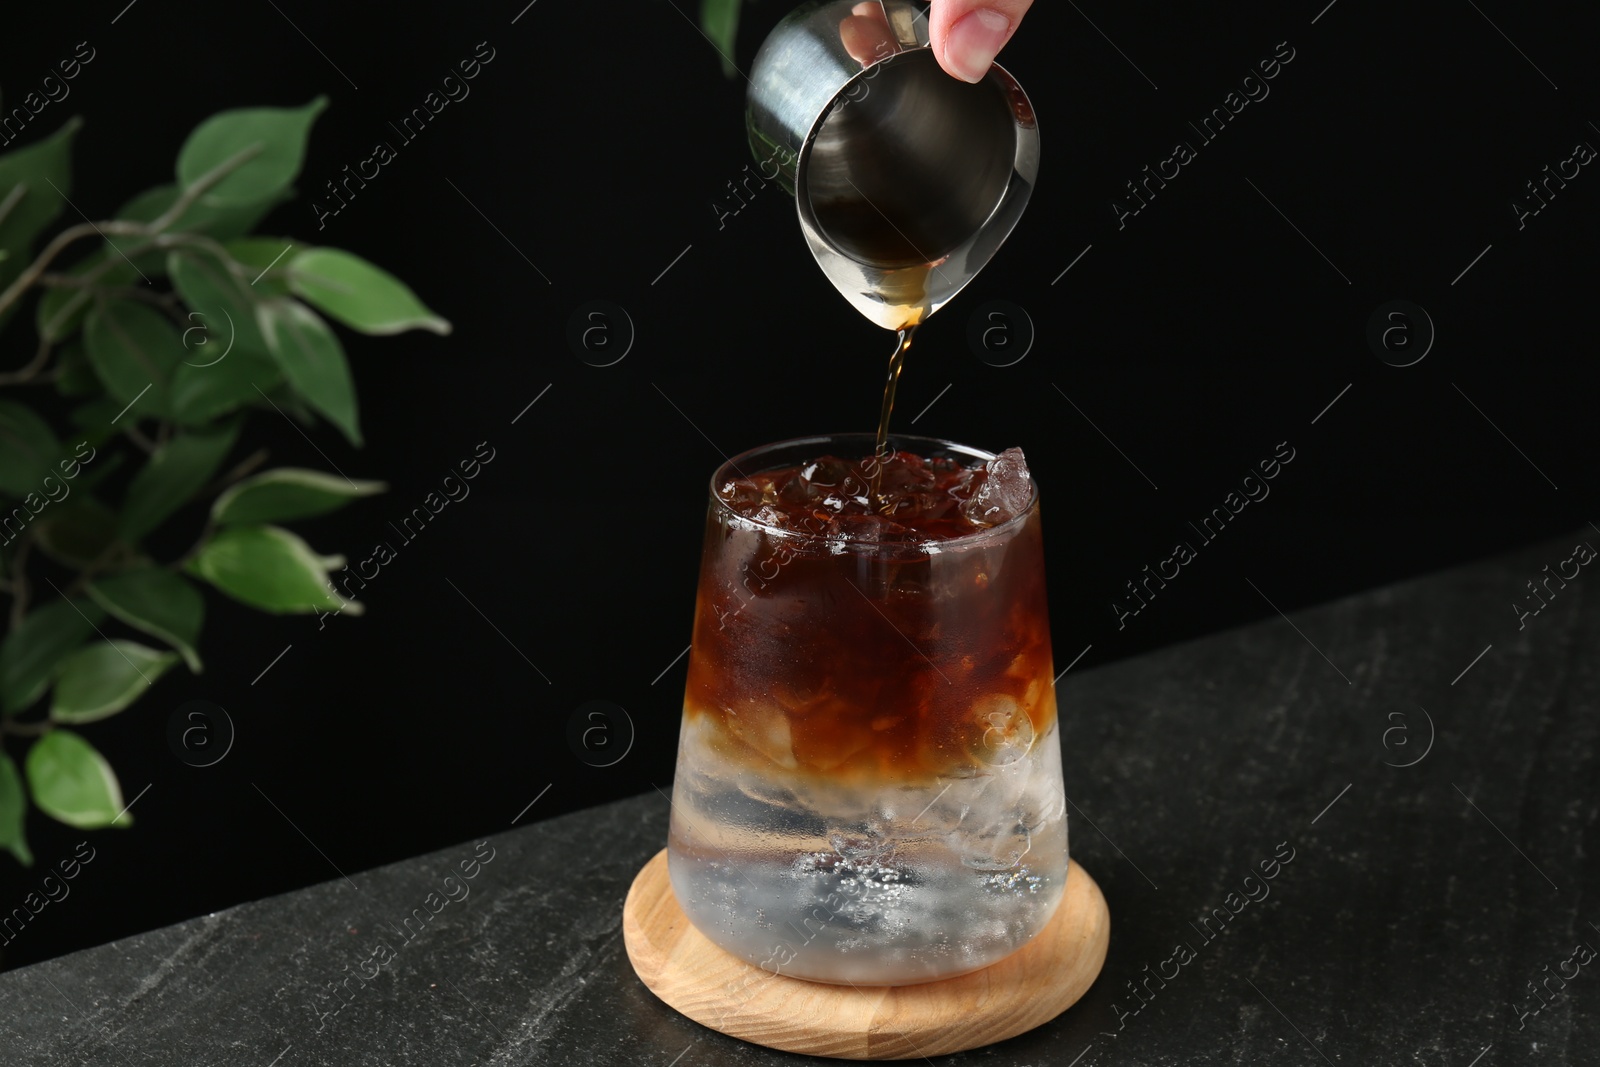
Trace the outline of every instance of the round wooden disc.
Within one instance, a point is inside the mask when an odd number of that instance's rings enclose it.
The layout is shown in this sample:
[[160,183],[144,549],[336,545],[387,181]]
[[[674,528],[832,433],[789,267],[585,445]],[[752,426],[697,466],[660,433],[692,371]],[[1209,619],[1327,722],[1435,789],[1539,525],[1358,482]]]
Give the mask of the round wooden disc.
[[638,977],[662,1001],[697,1022],[742,1040],[797,1053],[849,1059],[908,1059],[967,1050],[1018,1035],[1051,1020],[1078,1000],[1098,976],[1107,953],[1110,925],[1108,907],[1096,882],[1075,862],[1070,863],[1062,901],[1050,923],[1020,950],[984,969],[949,979],[899,987],[852,987],[807,981],[763,970],[717,947],[686,918],[669,884],[666,849],[661,851],[638,873],[624,903],[623,928],[627,952]]

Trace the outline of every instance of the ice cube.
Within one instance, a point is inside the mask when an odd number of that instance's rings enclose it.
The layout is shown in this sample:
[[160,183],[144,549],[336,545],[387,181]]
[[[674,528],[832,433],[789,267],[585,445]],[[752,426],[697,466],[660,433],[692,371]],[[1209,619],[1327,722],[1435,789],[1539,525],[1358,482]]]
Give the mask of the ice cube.
[[718,495],[737,514],[748,516],[761,506],[763,498],[763,490],[749,479],[740,478],[729,480],[718,489]]
[[1004,694],[995,694],[979,700],[974,707],[974,713],[982,732],[981,741],[972,754],[979,760],[992,766],[1008,766],[1022,759],[1030,751],[1035,737],[1031,718],[1016,700]]
[[798,518],[807,512],[814,513],[818,511],[837,513],[847,507],[853,495],[862,491],[860,479],[853,476],[853,464],[834,456],[825,456],[783,474],[775,497]]
[[1036,831],[1047,824],[1064,820],[1067,816],[1064,792],[1059,789],[1052,789],[1044,783],[1029,783],[1030,787],[1024,790],[1017,803],[1018,821],[1031,831]]
[[[788,811],[804,811],[804,804],[796,792],[766,773],[745,773],[737,773],[733,780],[740,792],[746,797],[759,804]],[[722,773],[712,783],[714,789],[726,785],[726,774]]]
[[[945,835],[957,829],[988,783],[988,775],[980,776],[964,774],[944,775],[936,780],[937,790],[931,785],[915,791],[914,800],[919,802],[916,809],[908,810],[906,815],[908,831],[923,834]],[[970,769],[964,767],[956,769],[963,772]],[[931,792],[925,801],[922,796]]]
[[985,463],[981,477],[973,477],[976,488],[963,505],[963,513],[970,522],[983,526],[994,526],[1008,521],[1025,512],[1031,503],[1032,495],[1031,477],[1022,450],[1013,446]]
[[826,456],[801,468],[798,476],[806,485],[822,488],[834,488],[840,486],[852,470],[852,464],[842,459],[832,456]]
[[857,514],[843,513],[829,520],[828,535],[856,542],[876,544],[904,540],[909,532],[906,527],[883,516],[874,514]]
[[729,730],[743,742],[781,767],[792,770],[799,766],[793,752],[789,720],[786,712],[781,708],[749,701],[726,710],[726,723]]
[[777,484],[776,491],[777,500],[785,505],[794,506],[815,505],[826,491],[825,487],[813,483],[806,477],[804,470],[785,474]]
[[1031,835],[1025,827],[1013,822],[990,825],[980,830],[964,829],[952,834],[949,839],[964,866],[970,869],[992,871],[1008,870],[1016,867],[1031,848]]
[[896,501],[915,491],[929,489],[935,484],[936,472],[927,466],[922,457],[910,452],[893,452],[881,460],[869,459],[863,461],[863,470],[869,477],[875,463],[881,464],[879,475],[879,493],[888,501]]
[[787,529],[790,524],[788,515],[783,511],[769,505],[756,505],[752,513],[746,513],[757,522],[762,524],[780,529]]

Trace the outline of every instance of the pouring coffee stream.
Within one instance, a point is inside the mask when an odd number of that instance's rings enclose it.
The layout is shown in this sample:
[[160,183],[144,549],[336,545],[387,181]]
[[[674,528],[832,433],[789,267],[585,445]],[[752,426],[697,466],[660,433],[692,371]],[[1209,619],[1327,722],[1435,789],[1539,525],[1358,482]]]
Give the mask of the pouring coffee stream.
[[884,510],[885,506],[880,489],[883,464],[888,455],[888,428],[893,408],[899,377],[903,368],[905,356],[910,349],[916,324],[907,326],[898,332],[895,349],[890,358],[875,440],[874,464],[870,488],[871,497],[879,510]]
[[928,273],[939,269],[932,264],[924,267],[909,267],[897,272],[892,284],[883,286],[887,305],[897,309],[903,322],[896,330],[896,341],[889,360],[877,427],[869,493],[878,511],[889,512],[894,506],[885,501],[880,491],[882,471],[890,452],[888,434],[899,379],[917,327],[931,311],[925,305]]

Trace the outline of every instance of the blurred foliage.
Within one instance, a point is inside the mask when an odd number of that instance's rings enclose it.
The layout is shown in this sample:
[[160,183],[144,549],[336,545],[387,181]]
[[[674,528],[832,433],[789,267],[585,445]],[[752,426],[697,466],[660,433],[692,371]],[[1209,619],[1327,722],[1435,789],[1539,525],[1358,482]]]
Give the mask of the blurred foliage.
[[733,59],[736,44],[741,5],[745,0],[701,0],[700,11],[700,25],[702,30],[720,53],[722,70],[726,77],[732,78],[738,71]]
[[[265,449],[239,459],[249,416],[258,411],[291,418],[309,432],[323,419],[355,446],[362,444],[357,398],[343,343],[328,319],[363,334],[451,330],[403,282],[350,252],[251,232],[276,205],[292,198],[313,123],[327,102],[320,96],[301,108],[248,108],[220,112],[198,125],[178,151],[174,181],[133,195],[111,219],[73,225],[46,238],[72,195],[71,150],[82,120],[75,117],[50,136],[0,156],[0,330],[30,301],[38,347],[26,365],[0,374],[0,592],[9,598],[8,627],[0,649],[0,848],[31,865],[25,830],[27,806],[76,828],[131,825],[116,772],[85,736],[92,724],[130,708],[175,667],[200,673],[205,582],[243,605],[275,614],[351,609],[326,578],[344,558],[321,555],[281,523],[323,514],[386,486],[298,468],[264,469]],[[158,533],[196,526],[191,547],[175,559],[158,559],[144,546]],[[107,493],[101,484],[120,467],[120,493]],[[45,409],[68,412],[52,425]],[[203,516],[189,505],[212,500]]]

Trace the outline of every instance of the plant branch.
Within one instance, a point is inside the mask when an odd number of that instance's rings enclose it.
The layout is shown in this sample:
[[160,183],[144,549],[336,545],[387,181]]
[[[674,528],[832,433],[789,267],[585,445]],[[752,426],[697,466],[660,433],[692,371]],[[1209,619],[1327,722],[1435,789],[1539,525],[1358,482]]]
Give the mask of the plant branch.
[[202,249],[213,255],[230,274],[241,280],[249,277],[249,271],[229,253],[224,245],[208,236],[194,233],[173,233],[159,236],[151,243],[155,248],[192,247]]
[[17,183],[3,201],[0,201],[0,224],[4,221],[26,193],[28,188],[25,183]]
[[160,292],[137,286],[113,286],[100,289],[84,277],[51,272],[40,275],[39,284],[46,287],[90,291],[108,297],[140,300],[160,307],[170,312],[180,304],[178,296],[171,292]]
[[14,372],[0,373],[0,386],[25,383],[34,380],[44,368],[48,361],[53,345],[47,338],[41,337],[38,349],[30,362]]
[[154,291],[134,286],[107,287],[101,291],[107,298],[122,298],[138,300],[160,308],[174,318],[181,326],[182,320],[177,311],[180,301],[176,294]]
[[[85,303],[98,292],[94,284],[110,270],[118,265],[118,260],[108,259],[63,286],[78,289],[42,328],[44,333],[52,335]],[[152,238],[142,243],[132,246],[127,253],[129,259],[157,247],[158,238]],[[50,277],[72,278],[66,275],[50,275]]]
[[195,180],[184,191],[164,213],[149,223],[150,233],[160,233],[174,222],[203,195],[228,175],[261,153],[265,146],[261,143],[256,143],[241,150]]
[[258,449],[196,494],[195,499],[204,499],[219,493],[234,483],[244,478],[265,463],[270,456],[270,450],[264,447]]
[[19,628],[26,613],[30,594],[30,589],[25,570],[27,558],[32,545],[31,530],[24,533],[12,565],[12,593],[13,599],[9,616],[9,627],[13,633]]
[[24,269],[6,290],[0,294],[0,312],[14,304],[25,290],[37,280],[60,253],[73,242],[92,235],[103,235],[107,232],[126,233],[125,229],[118,228],[130,225],[108,222],[103,227],[89,221],[69,228],[57,234],[28,267]]
[[[125,254],[131,259],[147,251],[187,246],[200,247],[216,256],[225,268],[237,278],[244,279],[248,273],[244,266],[235,260],[221,244],[202,235],[177,233],[151,236],[148,240],[130,247]],[[45,332],[52,334],[93,295],[95,282],[118,265],[119,260],[107,259],[71,282],[57,283],[63,286],[78,289],[44,326]],[[72,276],[51,274],[51,278],[67,278]]]
[[123,554],[123,549],[127,547],[120,539],[114,539],[99,554],[86,565],[62,594],[63,598],[69,600],[83,591],[92,579],[99,573],[118,561]]
[[90,284],[80,277],[71,274],[47,271],[40,274],[37,280],[39,285],[51,288],[87,288]]
[[139,447],[147,453],[155,453],[157,444],[140,431],[135,424],[131,423],[124,427],[123,432]]
[[[35,283],[60,253],[74,242],[90,235],[120,235],[142,237],[152,237],[160,235],[203,195],[229,174],[259,154],[265,146],[256,144],[242,150],[197,179],[183,191],[166,211],[147,223],[119,221],[87,222],[70,227],[58,234],[0,295],[0,313],[14,304],[28,287]],[[3,208],[8,212],[16,194],[14,189]]]

